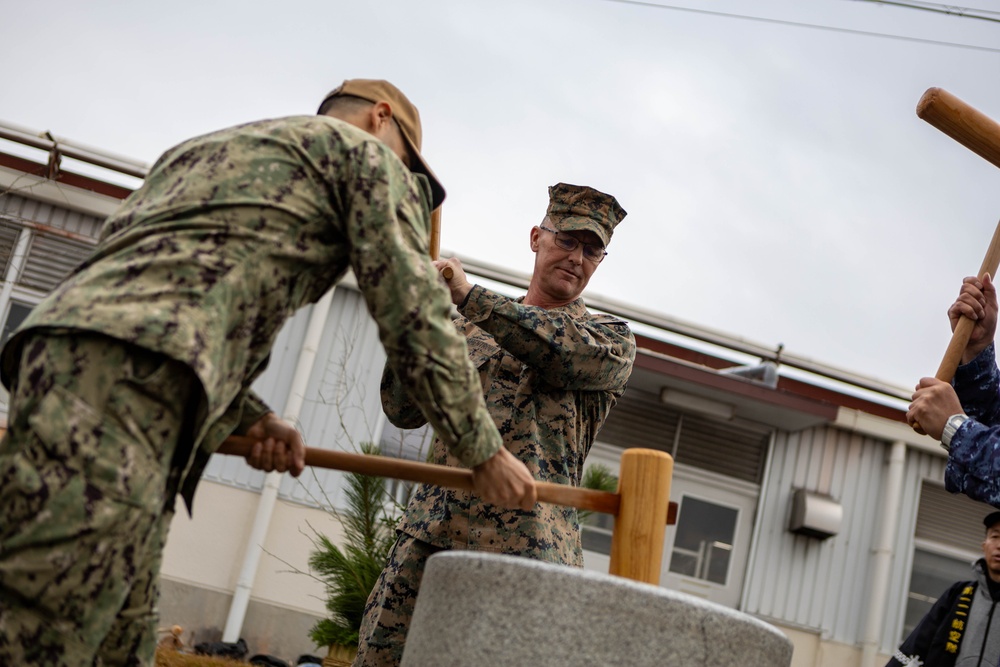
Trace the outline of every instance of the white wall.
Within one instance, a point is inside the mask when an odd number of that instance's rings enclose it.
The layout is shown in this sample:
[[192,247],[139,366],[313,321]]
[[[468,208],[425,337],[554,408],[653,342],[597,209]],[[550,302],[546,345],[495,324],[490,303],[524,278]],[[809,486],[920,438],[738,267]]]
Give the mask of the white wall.
[[[259,494],[222,484],[202,480],[197,492],[193,518],[188,517],[186,510],[179,508],[173,520],[164,555],[161,578],[222,592],[232,593],[238,577]],[[253,599],[282,607],[319,615],[324,615],[323,586],[312,577],[290,571],[296,569],[308,573],[308,557],[313,548],[310,527],[325,533],[336,543],[342,538],[339,524],[329,512],[279,499],[264,546],[264,551],[254,584]]]

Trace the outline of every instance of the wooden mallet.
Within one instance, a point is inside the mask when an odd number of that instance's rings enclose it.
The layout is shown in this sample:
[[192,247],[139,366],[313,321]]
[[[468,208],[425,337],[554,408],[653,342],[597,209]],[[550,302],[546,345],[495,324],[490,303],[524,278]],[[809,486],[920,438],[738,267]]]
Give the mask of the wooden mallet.
[[[538,501],[609,514],[617,516],[612,536],[610,573],[646,583],[659,584],[665,528],[676,521],[677,505],[668,501],[674,459],[665,453],[657,450],[635,448],[624,450],[621,460],[618,493],[613,493],[539,481],[535,482]],[[385,457],[314,448],[306,448],[305,465],[373,476],[386,477],[468,491],[474,491],[471,470]],[[229,436],[216,453],[247,457],[257,440],[243,436]]]
[[[439,259],[440,251],[441,225],[441,208],[440,206],[432,211],[431,216],[430,247],[430,256],[433,261]],[[453,276],[453,269],[447,266],[442,269],[441,273],[446,281],[450,281]]]
[[[993,164],[1000,167],[1000,124],[941,88],[929,88],[918,102],[916,112],[918,116]],[[975,325],[974,320],[961,316],[935,377],[939,380],[950,382],[960,362]],[[994,278],[1000,261],[1000,222],[997,227],[978,273],[980,281],[987,272]],[[913,426],[919,430],[919,423]]]

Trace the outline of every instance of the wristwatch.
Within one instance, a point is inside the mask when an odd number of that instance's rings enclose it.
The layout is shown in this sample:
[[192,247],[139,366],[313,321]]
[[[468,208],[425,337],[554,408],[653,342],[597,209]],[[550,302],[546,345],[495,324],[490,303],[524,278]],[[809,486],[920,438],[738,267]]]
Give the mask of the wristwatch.
[[965,421],[970,418],[965,414],[959,413],[948,418],[943,430],[941,440],[941,445],[946,451],[950,451],[951,441],[957,431]]

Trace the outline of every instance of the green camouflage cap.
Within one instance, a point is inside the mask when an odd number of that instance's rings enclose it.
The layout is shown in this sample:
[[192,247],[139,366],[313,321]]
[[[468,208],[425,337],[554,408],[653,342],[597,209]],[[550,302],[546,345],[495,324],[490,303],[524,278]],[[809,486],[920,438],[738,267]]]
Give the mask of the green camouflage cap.
[[596,233],[605,247],[609,244],[615,227],[626,216],[626,212],[613,197],[590,187],[560,183],[549,187],[549,195],[550,201],[545,215],[559,231],[587,230]]

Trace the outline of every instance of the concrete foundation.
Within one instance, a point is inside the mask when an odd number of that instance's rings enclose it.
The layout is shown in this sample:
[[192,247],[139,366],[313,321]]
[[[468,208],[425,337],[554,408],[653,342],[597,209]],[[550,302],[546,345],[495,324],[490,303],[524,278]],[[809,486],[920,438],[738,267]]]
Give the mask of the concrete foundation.
[[571,667],[607,665],[694,667],[789,667],[793,645],[783,633],[754,617],[684,594],[614,576],[507,556],[458,551],[437,553],[428,560],[402,662],[403,667],[477,667],[483,665],[530,665],[534,667]]

